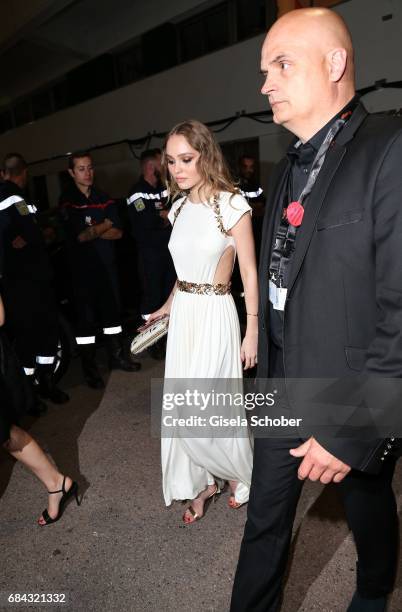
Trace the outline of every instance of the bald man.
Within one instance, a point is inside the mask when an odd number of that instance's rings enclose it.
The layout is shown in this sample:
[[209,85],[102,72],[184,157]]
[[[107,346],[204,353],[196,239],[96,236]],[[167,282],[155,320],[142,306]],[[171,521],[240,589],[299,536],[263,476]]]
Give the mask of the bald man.
[[[329,9],[302,9],[288,13],[274,24],[263,43],[261,65],[265,80],[261,92],[268,97],[275,123],[285,127],[296,136],[271,181],[271,191],[264,221],[260,266],[260,284],[258,377],[287,379],[322,378],[346,378],[360,374],[402,378],[402,171],[402,122],[398,118],[370,116],[355,94],[353,48],[349,32],[341,18]],[[296,508],[304,480],[334,482],[341,496],[358,553],[357,587],[347,612],[378,612],[386,610],[387,596],[393,588],[398,545],[396,505],[391,485],[396,459],[398,439],[366,439],[358,428],[352,437],[305,437],[298,431],[288,434],[289,438],[256,438],[253,475],[247,520],[232,596],[231,612],[273,612],[280,609],[281,585],[286,566]]]

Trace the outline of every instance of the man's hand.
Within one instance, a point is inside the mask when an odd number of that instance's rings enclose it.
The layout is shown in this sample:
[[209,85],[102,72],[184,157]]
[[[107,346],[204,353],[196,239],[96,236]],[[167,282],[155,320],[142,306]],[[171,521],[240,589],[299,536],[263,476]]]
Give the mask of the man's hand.
[[13,248],[17,249],[21,249],[25,247],[27,243],[21,236],[17,236],[12,242],[12,244]]
[[336,458],[327,451],[312,437],[298,447],[289,451],[292,456],[297,457],[304,457],[299,467],[298,474],[299,479],[303,480],[307,478],[312,481],[320,480],[324,485],[331,482],[340,483],[351,470],[351,467]]
[[101,223],[92,225],[88,227],[84,230],[78,235],[77,239],[80,243],[94,240],[100,237],[111,229],[113,228],[113,223],[110,219],[106,218]]
[[82,243],[85,242],[94,240],[99,237],[95,228],[97,226],[91,226],[89,227],[88,227],[80,233],[77,237],[78,242]]

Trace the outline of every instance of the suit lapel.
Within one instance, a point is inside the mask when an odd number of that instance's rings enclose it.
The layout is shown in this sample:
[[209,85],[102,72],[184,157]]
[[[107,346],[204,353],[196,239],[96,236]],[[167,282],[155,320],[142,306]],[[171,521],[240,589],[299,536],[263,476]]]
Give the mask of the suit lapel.
[[282,203],[278,201],[283,189],[284,183],[288,175],[289,161],[285,156],[276,167],[275,172],[272,178],[272,188],[268,206],[267,206],[263,224],[259,269],[260,304],[264,313],[264,320],[265,320],[266,311],[268,300],[268,270],[270,253],[278,204],[280,207]]
[[323,166],[320,172],[312,192],[306,203],[302,229],[296,239],[296,247],[291,265],[288,287],[288,292],[290,292],[297,277],[299,272],[314,232],[318,216],[324,201],[325,196],[337,169],[346,151],[346,147],[340,147],[334,144],[328,152]]
[[346,151],[346,145],[353,137],[356,131],[368,114],[363,105],[359,104],[350,120],[340,134],[328,151],[324,164],[318,176],[317,181],[306,203],[302,229],[297,237],[295,251],[290,273],[288,292],[290,292],[296,280],[305,257],[315,229],[318,217],[324,201],[327,191],[344,156]]

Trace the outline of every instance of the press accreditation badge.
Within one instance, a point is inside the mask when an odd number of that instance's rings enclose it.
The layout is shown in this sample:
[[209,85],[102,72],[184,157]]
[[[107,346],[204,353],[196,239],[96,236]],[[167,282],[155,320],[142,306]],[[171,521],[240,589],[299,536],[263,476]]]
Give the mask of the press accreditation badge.
[[274,282],[270,280],[269,283],[269,300],[272,305],[274,310],[284,311],[285,303],[286,302],[287,288],[277,287]]

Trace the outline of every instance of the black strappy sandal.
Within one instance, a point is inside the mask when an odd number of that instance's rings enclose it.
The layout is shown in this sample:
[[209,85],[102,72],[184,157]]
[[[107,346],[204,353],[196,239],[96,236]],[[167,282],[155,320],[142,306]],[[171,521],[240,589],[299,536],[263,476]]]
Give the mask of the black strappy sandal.
[[75,481],[73,481],[71,487],[67,492],[65,489],[65,485],[66,475],[63,478],[62,488],[56,491],[48,492],[50,494],[56,494],[61,492],[63,493],[62,497],[60,501],[58,513],[55,518],[50,517],[46,508],[43,512],[42,516],[45,521],[44,525],[38,522],[39,526],[45,526],[53,523],[57,521],[61,518],[68,500],[74,495],[78,507],[81,503],[78,497],[78,483]]

